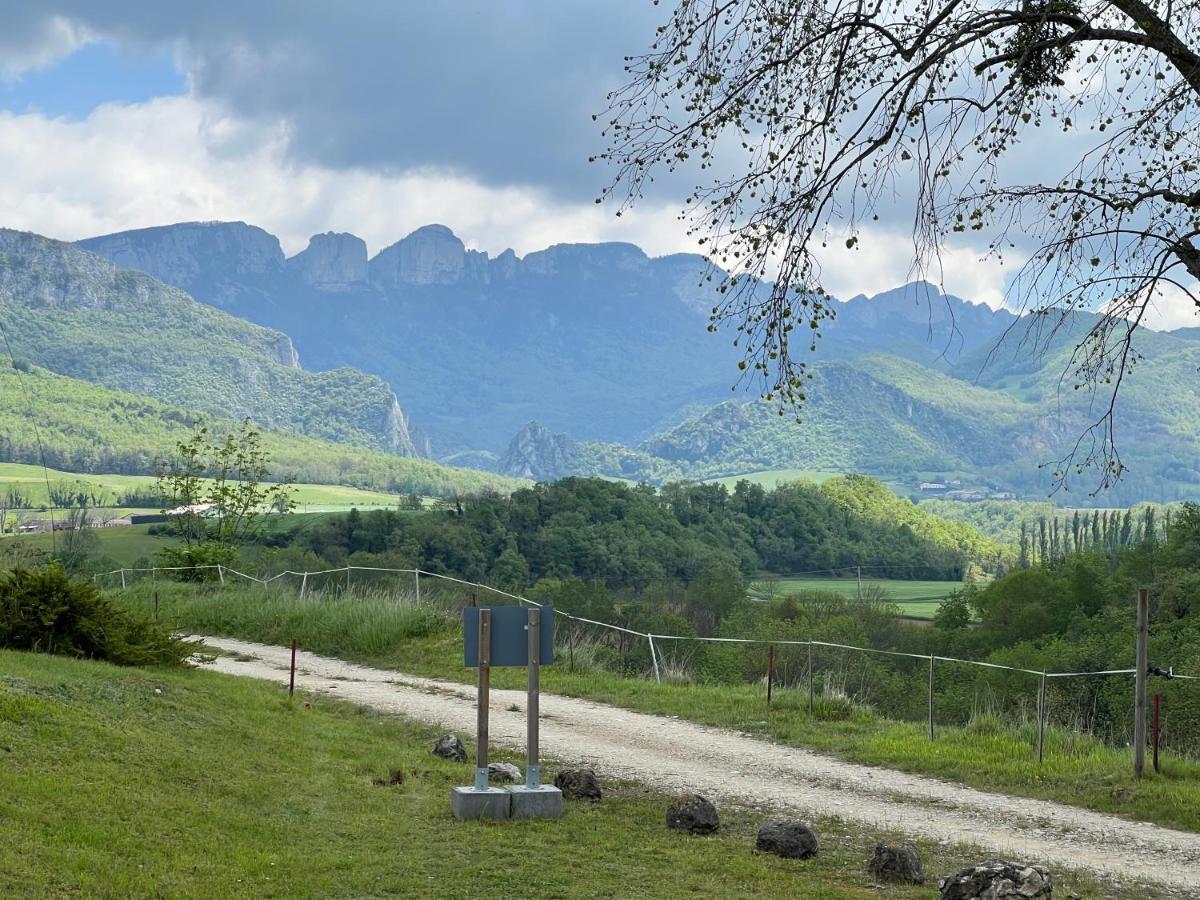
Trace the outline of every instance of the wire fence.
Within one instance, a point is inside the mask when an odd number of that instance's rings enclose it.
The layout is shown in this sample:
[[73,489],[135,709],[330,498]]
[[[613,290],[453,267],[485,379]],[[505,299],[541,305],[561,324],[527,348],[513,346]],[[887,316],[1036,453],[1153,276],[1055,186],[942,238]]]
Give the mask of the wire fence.
[[[741,675],[744,680],[764,682],[769,699],[773,688],[798,688],[799,705],[813,715],[819,699],[827,709],[838,701],[866,701],[869,705],[887,708],[893,717],[911,720],[926,719],[931,739],[937,736],[939,703],[945,704],[940,723],[964,724],[983,708],[1017,708],[1036,723],[1035,753],[1042,761],[1050,707],[1049,685],[1055,681],[1105,679],[1135,676],[1136,668],[1071,671],[1051,671],[930,653],[925,654],[806,638],[723,637],[643,631],[554,609],[559,631],[555,642],[566,651],[569,667],[575,669],[577,649],[591,664],[608,655],[625,670],[651,677],[656,683],[689,681],[687,673],[697,668],[700,648],[712,648],[704,662],[708,668]],[[476,605],[476,592],[533,607],[545,606],[529,598],[488,585],[417,568],[407,569],[350,565],[314,571],[285,570],[269,576],[252,575],[222,564],[120,569],[93,575],[97,587],[126,589],[149,578],[185,575],[217,582],[222,586],[240,582],[265,587],[293,585],[299,601],[374,589],[414,597],[417,603],[436,601],[431,585],[452,585],[472,592],[456,605]],[[997,684],[989,680],[959,678],[938,691],[938,668],[962,667],[982,674],[1000,672],[1022,679]],[[1098,691],[1090,687],[1075,690],[1079,697],[1061,696],[1058,702],[1079,709],[1086,702],[1097,703]],[[1154,667],[1151,673],[1173,682],[1196,682],[1200,676],[1176,672],[1174,666]],[[1059,723],[1091,734],[1096,731],[1082,715]],[[1193,750],[1194,733],[1171,743]],[[735,649],[751,652],[733,656],[721,652]],[[864,657],[855,668],[854,654]],[[644,641],[643,651],[633,641]],[[1109,741],[1122,735],[1107,734]]]

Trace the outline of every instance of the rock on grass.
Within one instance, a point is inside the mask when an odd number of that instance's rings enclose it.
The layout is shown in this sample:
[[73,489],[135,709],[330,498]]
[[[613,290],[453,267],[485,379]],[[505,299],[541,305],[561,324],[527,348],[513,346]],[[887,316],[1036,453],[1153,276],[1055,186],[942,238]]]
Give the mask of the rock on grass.
[[921,860],[915,848],[911,846],[897,847],[880,844],[875,847],[874,852],[868,864],[868,872],[879,881],[921,884],[925,881]]
[[592,769],[582,768],[563,770],[557,773],[554,779],[554,784],[562,793],[565,799],[583,799],[597,801],[601,800],[602,794],[600,785]]
[[989,860],[981,864],[968,867],[939,881],[940,900],[1052,900],[1051,874],[1043,867],[998,860]]
[[816,855],[818,848],[817,837],[810,827],[803,823],[791,821],[775,821],[765,825],[757,832],[756,849],[761,852],[771,853],[784,858],[803,859]]
[[708,799],[698,794],[685,794],[669,806],[666,813],[666,823],[668,828],[685,831],[696,835],[711,834],[719,829],[719,819],[716,808]]
[[467,753],[465,747],[456,734],[445,734],[435,742],[431,752],[436,756],[458,762],[467,762]]

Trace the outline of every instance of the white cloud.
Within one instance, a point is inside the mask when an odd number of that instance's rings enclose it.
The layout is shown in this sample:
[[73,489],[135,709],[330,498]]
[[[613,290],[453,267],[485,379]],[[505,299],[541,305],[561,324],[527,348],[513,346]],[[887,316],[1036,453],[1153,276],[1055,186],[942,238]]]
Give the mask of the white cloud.
[[27,23],[5,37],[0,37],[0,79],[13,80],[28,72],[44,68],[67,56],[95,38],[91,30],[78,22],[63,16],[53,16]]
[[859,293],[874,295],[919,278],[938,284],[948,293],[975,302],[982,302],[994,309],[1005,308],[1005,278],[1021,261],[1010,258],[1005,265],[981,251],[966,247],[950,247],[943,250],[940,259],[927,271],[914,270],[914,246],[912,236],[894,230],[863,228],[853,249],[845,246],[847,233],[832,235],[818,257],[821,264],[823,286],[837,297],[845,299]]
[[[3,224],[69,240],[120,230],[192,220],[245,220],[277,235],[289,256],[304,249],[311,234],[331,230],[358,233],[374,253],[420,226],[435,222],[448,225],[471,247],[495,254],[511,246],[521,255],[559,242],[630,241],[653,255],[697,251],[673,205],[645,203],[617,218],[612,205],[564,202],[542,187],[492,186],[448,169],[421,168],[393,174],[299,162],[289,153],[291,131],[288,123],[243,119],[210,102],[185,96],[156,99],[139,105],[104,104],[82,120],[55,119],[39,114],[0,114],[0,209],[7,210]],[[892,289],[912,277],[912,238],[894,231],[865,232],[854,250],[844,248],[844,238],[833,240],[822,258],[825,287],[841,297]],[[965,247],[945,253],[942,272],[926,273],[951,293],[998,307],[1003,301],[1004,267]]]
[[[1151,301],[1142,323],[1153,330],[1166,331],[1184,327],[1193,327],[1200,326],[1200,315],[1195,301],[1180,288],[1173,285],[1163,285],[1160,294]],[[1197,290],[1193,284],[1193,291]]]
[[616,219],[610,208],[589,204],[564,204],[538,188],[490,187],[450,171],[423,169],[393,175],[296,163],[288,158],[289,128],[283,123],[258,123],[236,117],[191,97],[170,97],[135,105],[101,105],[84,120],[51,119],[38,114],[0,115],[0,207],[7,211],[3,224],[69,240],[119,230],[189,220],[246,220],[277,235],[289,255],[304,249],[311,234],[329,230],[352,231],[365,239],[373,253],[422,225],[437,222],[451,226],[469,246],[495,253],[511,246],[522,254],[561,241],[628,240],[655,254],[694,249],[671,208],[650,206]]

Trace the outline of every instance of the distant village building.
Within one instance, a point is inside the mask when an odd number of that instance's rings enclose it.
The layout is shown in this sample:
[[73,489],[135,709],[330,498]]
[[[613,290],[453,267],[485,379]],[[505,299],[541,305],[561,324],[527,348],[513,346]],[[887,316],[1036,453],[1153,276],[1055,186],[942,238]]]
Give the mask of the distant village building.
[[944,491],[947,489],[947,485],[939,482],[922,482],[919,486],[920,490],[925,492]]

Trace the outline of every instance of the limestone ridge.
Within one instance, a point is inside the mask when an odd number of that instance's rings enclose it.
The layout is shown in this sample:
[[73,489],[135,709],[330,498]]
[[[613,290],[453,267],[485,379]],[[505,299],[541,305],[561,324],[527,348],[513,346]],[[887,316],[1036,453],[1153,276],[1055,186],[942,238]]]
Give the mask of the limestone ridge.
[[566,434],[554,434],[536,422],[529,422],[514,436],[499,464],[499,471],[503,474],[539,481],[551,481],[569,474],[573,471],[576,444]]
[[157,399],[186,410],[234,418],[249,417],[262,426],[413,456],[428,452],[428,439],[413,440],[406,414],[384,379],[344,366],[321,372],[304,371],[290,336],[278,330],[249,322],[201,302],[143,272],[128,270],[77,245],[0,228],[0,310],[13,343],[28,360],[58,374]]
[[309,286],[326,291],[348,291],[365,285],[368,280],[368,256],[366,244],[362,239],[352,234],[329,232],[322,234],[313,235],[306,250],[286,260],[285,268]]

